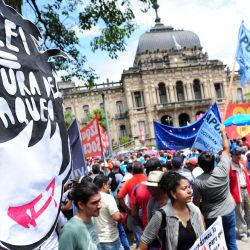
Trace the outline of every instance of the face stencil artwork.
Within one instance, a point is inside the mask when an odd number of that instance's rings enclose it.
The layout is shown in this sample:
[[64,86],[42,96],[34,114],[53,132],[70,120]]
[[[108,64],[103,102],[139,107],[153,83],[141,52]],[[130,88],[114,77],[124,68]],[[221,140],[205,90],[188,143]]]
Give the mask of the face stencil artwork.
[[33,249],[39,246],[54,230],[60,209],[60,201],[62,193],[62,186],[70,173],[71,163],[67,133],[64,121],[62,99],[55,80],[53,64],[48,61],[50,57],[59,55],[66,56],[60,51],[55,49],[42,52],[38,50],[36,45],[40,38],[40,34],[35,25],[26,20],[15,11],[7,6],[0,0],[0,160],[0,174],[1,178],[0,199],[0,245],[8,249]]

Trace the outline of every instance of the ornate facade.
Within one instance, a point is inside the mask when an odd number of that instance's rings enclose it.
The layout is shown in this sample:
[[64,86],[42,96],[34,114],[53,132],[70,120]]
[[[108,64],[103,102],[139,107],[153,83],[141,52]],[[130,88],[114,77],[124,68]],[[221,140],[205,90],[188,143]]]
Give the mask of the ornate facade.
[[[96,88],[90,91],[83,87],[74,87],[62,85],[61,89],[63,93],[65,108],[72,110],[76,117],[82,124],[87,123],[84,118],[85,114],[92,111],[96,108],[103,108],[103,94],[110,121],[110,125],[111,137],[113,145],[119,145],[119,139],[123,136],[128,136],[135,140],[135,145],[140,145],[139,138],[139,131],[144,131],[147,144],[155,145],[153,123],[154,119],[171,126],[184,126],[195,121],[200,114],[205,112],[210,107],[213,102],[217,102],[219,108],[223,108],[228,94],[228,88],[230,73],[223,63],[218,60],[209,60],[207,54],[203,53],[199,38],[196,34],[190,31],[176,30],[169,26],[163,26],[158,18],[155,25],[150,31],[145,33],[140,37],[136,54],[133,66],[127,70],[124,70],[120,82],[107,82],[97,86]],[[250,87],[242,88],[236,73],[233,84],[232,99],[233,102],[243,102],[245,93],[250,92]]]

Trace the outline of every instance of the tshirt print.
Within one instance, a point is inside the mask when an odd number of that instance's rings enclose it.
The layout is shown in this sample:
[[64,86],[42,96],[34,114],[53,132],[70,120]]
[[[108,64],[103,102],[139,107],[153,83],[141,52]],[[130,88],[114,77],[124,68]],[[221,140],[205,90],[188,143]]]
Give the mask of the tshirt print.
[[56,49],[43,52],[38,50],[37,44],[41,38],[38,30],[35,25],[21,16],[14,10],[6,5],[0,0],[0,160],[0,174],[1,178],[0,199],[0,245],[8,249],[34,249],[47,239],[54,230],[60,209],[60,201],[62,193],[62,186],[71,171],[71,163],[68,139],[63,114],[62,99],[55,80],[53,64],[47,60],[52,56],[67,56],[62,52]]

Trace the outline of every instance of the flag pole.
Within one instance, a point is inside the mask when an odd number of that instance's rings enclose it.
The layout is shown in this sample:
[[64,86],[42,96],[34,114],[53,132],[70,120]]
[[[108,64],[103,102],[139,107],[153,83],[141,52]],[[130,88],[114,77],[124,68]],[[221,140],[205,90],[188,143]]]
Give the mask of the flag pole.
[[227,89],[229,91],[227,91],[228,93],[225,104],[224,113],[223,122],[225,119],[227,110],[229,102],[232,97],[232,87],[234,76],[236,61],[236,59],[234,59],[234,61],[231,74],[230,79],[229,85]]

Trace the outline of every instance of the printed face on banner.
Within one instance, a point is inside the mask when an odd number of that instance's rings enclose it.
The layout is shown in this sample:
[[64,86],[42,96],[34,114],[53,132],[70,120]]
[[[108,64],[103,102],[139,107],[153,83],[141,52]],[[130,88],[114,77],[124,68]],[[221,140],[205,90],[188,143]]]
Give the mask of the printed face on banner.
[[53,232],[60,209],[60,202],[62,191],[62,185],[70,171],[70,154],[66,128],[64,122],[62,103],[62,99],[55,80],[53,66],[48,60],[50,56],[60,55],[61,51],[53,50],[40,53],[35,43],[41,38],[39,32],[33,24],[23,18],[13,10],[3,4],[2,0],[0,0],[0,159],[0,174],[1,178],[0,201],[0,244],[9,249],[33,249],[39,245]]

